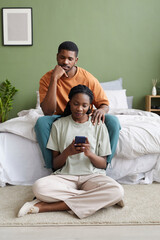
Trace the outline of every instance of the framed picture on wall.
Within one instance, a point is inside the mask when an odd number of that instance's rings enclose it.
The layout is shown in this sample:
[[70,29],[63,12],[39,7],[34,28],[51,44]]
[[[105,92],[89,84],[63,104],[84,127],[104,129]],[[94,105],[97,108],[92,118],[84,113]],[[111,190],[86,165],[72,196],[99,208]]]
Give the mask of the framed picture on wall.
[[33,45],[33,29],[32,12],[32,8],[27,8],[29,7],[25,8],[2,8],[2,29],[3,45],[10,46],[16,45],[17,46],[29,46]]

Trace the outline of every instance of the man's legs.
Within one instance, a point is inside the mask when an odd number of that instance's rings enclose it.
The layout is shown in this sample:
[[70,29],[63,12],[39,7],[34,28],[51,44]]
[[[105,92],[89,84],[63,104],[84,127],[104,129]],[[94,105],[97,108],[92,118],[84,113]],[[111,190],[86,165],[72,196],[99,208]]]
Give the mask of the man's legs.
[[111,161],[115,153],[119,137],[119,132],[121,128],[119,121],[117,117],[109,114],[106,114],[105,117],[105,123],[107,127],[109,133],[111,148],[112,154],[108,156],[107,157],[107,162],[110,163],[111,163]]
[[38,142],[42,152],[43,157],[45,162],[46,168],[52,168],[52,152],[51,150],[46,148],[47,144],[49,138],[52,125],[53,122],[57,119],[61,117],[60,115],[53,115],[51,116],[45,116],[38,118],[38,119],[35,126],[35,131],[37,139]]

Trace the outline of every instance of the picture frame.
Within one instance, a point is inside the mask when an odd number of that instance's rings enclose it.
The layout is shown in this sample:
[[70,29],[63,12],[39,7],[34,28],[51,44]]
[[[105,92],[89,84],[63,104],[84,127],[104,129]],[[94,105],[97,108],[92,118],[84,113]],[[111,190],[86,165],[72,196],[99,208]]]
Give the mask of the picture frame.
[[2,31],[3,45],[6,46],[32,46],[33,44],[33,25],[32,12],[32,8],[30,7],[22,8],[18,7],[18,8],[13,7],[9,7],[7,8],[2,8]]

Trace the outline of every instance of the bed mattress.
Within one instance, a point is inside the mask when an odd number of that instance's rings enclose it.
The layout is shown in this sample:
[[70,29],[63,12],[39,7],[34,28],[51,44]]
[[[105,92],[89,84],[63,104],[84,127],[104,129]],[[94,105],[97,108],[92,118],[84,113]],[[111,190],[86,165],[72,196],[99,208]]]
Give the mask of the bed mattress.
[[51,170],[44,168],[44,164],[42,155],[38,144],[37,143],[17,135],[9,133],[0,133],[0,186],[4,186],[6,183],[16,185],[32,185],[34,182],[36,180],[51,173]]

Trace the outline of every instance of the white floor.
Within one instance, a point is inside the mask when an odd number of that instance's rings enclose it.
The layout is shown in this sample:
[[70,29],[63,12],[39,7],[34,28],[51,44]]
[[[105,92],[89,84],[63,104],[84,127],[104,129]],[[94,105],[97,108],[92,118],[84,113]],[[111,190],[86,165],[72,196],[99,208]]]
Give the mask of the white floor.
[[160,225],[140,225],[138,226],[59,226],[55,227],[49,226],[51,227],[0,227],[0,239],[3,240],[15,240],[13,239],[20,240],[52,240],[50,239],[59,240],[160,240]]

